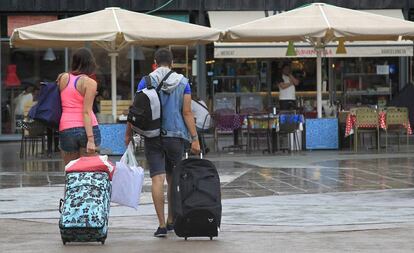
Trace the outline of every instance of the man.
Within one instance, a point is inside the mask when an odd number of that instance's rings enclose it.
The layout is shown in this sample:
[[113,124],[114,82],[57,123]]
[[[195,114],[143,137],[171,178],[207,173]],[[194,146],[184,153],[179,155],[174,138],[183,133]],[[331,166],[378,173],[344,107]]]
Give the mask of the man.
[[[185,141],[191,141],[191,151],[197,155],[200,151],[200,146],[191,108],[191,89],[187,78],[180,74],[174,72],[164,81],[160,93],[160,97],[162,109],[162,125],[163,133],[161,137],[149,138],[145,138],[145,155],[149,166],[150,174],[152,181],[152,196],[159,223],[159,227],[154,234],[155,237],[165,237],[168,231],[173,230],[173,216],[170,203],[171,195],[172,172],[175,167],[182,158],[184,150],[184,145]],[[153,72],[149,74],[152,86],[157,87],[159,83],[171,70],[173,59],[172,53],[167,49],[162,48],[155,52],[154,63],[158,66]],[[165,222],[164,209],[164,182],[167,178],[168,188],[168,215],[167,222]],[[126,145],[131,141],[131,127],[128,122],[125,140]],[[144,78],[142,78],[138,85],[138,91],[148,87]]]
[[279,91],[280,89],[279,96],[279,100],[280,110],[290,110],[296,107],[295,102],[296,102],[295,93],[296,92],[295,87],[299,84],[299,80],[294,77],[291,72],[291,69],[289,64],[286,63],[282,65],[282,76],[278,83]]

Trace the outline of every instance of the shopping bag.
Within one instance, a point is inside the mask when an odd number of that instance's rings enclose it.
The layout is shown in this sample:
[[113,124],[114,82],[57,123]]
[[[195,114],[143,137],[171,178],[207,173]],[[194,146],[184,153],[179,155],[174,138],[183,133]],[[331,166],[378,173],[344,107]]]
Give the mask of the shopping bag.
[[134,149],[132,143],[129,143],[128,147],[124,154],[119,162],[116,162],[116,169],[112,181],[112,192],[111,201],[118,204],[130,207],[137,209],[139,204],[140,196],[144,180],[144,173],[143,168],[139,166],[134,154]]

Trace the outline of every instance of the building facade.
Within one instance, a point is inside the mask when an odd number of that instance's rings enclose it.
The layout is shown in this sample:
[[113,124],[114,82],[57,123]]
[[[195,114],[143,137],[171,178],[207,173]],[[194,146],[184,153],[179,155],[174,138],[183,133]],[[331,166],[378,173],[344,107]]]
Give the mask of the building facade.
[[[4,137],[18,132],[16,112],[17,103],[16,99],[28,85],[36,87],[43,81],[53,81],[58,74],[69,69],[72,49],[65,48],[41,49],[9,47],[9,38],[14,28],[79,15],[109,7],[120,7],[128,10],[152,14],[207,26],[225,28],[226,14],[239,12],[242,17],[247,11],[259,17],[272,15],[318,1],[290,0],[277,1],[265,0],[101,0],[19,0],[1,0],[0,5],[0,97],[2,109],[0,135]],[[277,54],[277,50],[284,52],[286,45],[242,45],[236,48],[225,44],[190,47],[170,46],[176,56],[177,70],[189,76],[196,85],[198,95],[211,101],[211,106],[214,106],[214,97],[241,94],[263,94],[271,90],[277,74],[276,70],[286,59]],[[343,91],[345,82],[351,89],[359,77],[344,78],[344,69],[349,73],[365,71],[368,75],[376,65],[388,65],[390,69],[389,75],[373,81],[391,83],[390,94],[396,93],[412,79],[412,43],[407,45],[396,44],[386,45],[378,44],[364,46],[351,57],[345,58],[329,57],[324,61],[328,90]],[[155,47],[141,48],[127,48],[120,53],[117,69],[119,99],[130,99],[137,81],[146,73],[151,70],[152,57]],[[384,10],[409,20],[414,20],[414,0],[395,1],[391,0],[333,0],[324,2],[335,5],[354,9],[376,11]],[[314,90],[314,57],[308,47],[299,45],[297,50],[305,55],[297,59],[290,59],[296,68],[306,75],[308,79],[301,88],[304,92]],[[99,96],[104,99],[109,98],[110,68],[109,58],[104,49],[92,48],[99,65],[97,76],[100,85]],[[19,86],[10,85],[10,75],[19,77]],[[371,98],[351,102],[375,103]],[[370,55],[363,55],[373,48],[380,50]],[[371,66],[363,70],[354,70],[362,66]],[[275,101],[270,99],[264,104],[271,105]],[[357,98],[347,97],[348,102]],[[228,16],[228,20],[236,16]]]

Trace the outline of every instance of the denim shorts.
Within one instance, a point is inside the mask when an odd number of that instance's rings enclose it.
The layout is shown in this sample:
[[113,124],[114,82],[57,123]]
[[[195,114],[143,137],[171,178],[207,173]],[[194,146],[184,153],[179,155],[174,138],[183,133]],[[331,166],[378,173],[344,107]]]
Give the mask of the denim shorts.
[[161,174],[166,174],[170,175],[175,167],[182,159],[184,151],[184,140],[181,138],[166,137],[159,139],[161,138],[145,138],[144,146],[146,159],[148,163],[151,177]]
[[[84,127],[76,127],[74,128],[70,128],[59,132],[59,135],[60,149],[64,151],[65,152],[76,152],[80,150],[80,148],[86,148],[87,142],[87,137],[86,132]],[[98,147],[101,143],[101,136],[100,131],[98,126],[93,126],[93,132],[95,144]]]

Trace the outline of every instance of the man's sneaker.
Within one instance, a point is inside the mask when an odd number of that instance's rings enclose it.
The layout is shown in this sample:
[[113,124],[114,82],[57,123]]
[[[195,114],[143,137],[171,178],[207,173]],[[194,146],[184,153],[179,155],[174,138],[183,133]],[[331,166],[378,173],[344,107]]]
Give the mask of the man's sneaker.
[[154,236],[157,237],[166,237],[167,235],[167,228],[163,227],[165,228],[158,227],[157,231],[154,233]]
[[174,225],[172,222],[171,224],[167,223],[166,226],[166,228],[168,232],[173,231],[174,231]]

